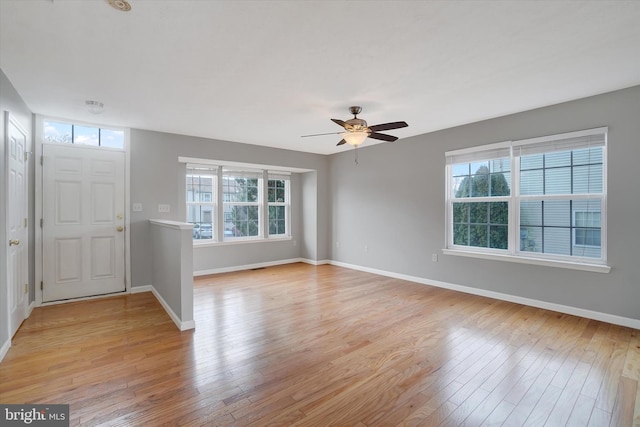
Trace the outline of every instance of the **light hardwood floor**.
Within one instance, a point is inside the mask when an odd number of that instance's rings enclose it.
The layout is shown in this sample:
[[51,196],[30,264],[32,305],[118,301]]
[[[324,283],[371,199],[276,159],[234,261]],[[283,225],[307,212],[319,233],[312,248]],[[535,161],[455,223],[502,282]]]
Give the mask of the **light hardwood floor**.
[[386,425],[625,426],[640,426],[640,331],[582,318],[335,267],[293,264],[257,270],[204,277],[195,280],[195,331],[179,332],[150,292],[35,309],[22,326],[0,368],[0,403],[69,403],[72,425],[246,425],[353,426]]

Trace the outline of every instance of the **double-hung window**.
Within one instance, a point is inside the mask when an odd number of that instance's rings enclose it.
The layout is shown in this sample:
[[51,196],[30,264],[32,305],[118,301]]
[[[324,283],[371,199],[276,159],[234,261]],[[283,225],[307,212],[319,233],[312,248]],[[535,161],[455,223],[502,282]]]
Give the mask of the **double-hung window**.
[[269,171],[267,183],[267,192],[269,236],[285,236],[289,235],[289,212],[290,206],[289,201],[290,175],[279,172],[275,172]]
[[540,260],[579,264],[606,264],[606,127],[558,135],[501,143],[446,153],[447,165],[447,249],[469,254],[495,254],[523,260]]
[[482,152],[474,153],[461,153],[448,157],[451,182],[449,198],[452,217],[452,225],[451,244],[457,246],[480,248],[488,248],[504,250],[508,249],[508,237],[509,215],[511,203],[511,169],[510,148],[500,144]]
[[186,176],[187,210],[187,222],[194,224],[193,227],[193,238],[197,240],[212,240],[217,238],[214,225],[215,223],[217,200],[217,167],[209,165],[200,165],[188,164]]
[[234,170],[223,168],[222,182],[223,192],[224,220],[224,238],[256,237],[264,235],[261,218],[262,218],[262,171]]
[[207,246],[215,243],[265,240],[271,238],[277,239],[291,239],[291,172],[286,170],[273,170],[257,165],[236,163],[230,164],[206,159],[178,158],[182,163],[186,163],[186,221],[193,224],[194,244]]

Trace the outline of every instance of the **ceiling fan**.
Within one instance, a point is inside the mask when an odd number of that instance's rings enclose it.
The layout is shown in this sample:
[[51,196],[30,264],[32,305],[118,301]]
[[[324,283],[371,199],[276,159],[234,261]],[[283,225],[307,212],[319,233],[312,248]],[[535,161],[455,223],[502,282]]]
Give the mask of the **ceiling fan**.
[[359,106],[353,106],[348,109],[354,116],[353,118],[345,121],[338,119],[330,119],[335,123],[343,127],[346,131],[308,135],[301,136],[306,137],[335,134],[339,134],[344,138],[336,145],[339,146],[346,143],[355,147],[361,145],[367,137],[388,142],[392,142],[398,139],[397,137],[377,132],[401,128],[409,126],[406,122],[400,121],[368,126],[366,121],[356,117],[363,109]]

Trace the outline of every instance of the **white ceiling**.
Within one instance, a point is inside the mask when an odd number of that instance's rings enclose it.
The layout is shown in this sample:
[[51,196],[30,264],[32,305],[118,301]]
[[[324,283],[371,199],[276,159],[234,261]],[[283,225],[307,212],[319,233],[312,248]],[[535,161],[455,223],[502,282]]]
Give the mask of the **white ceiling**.
[[[360,117],[372,124],[403,120],[409,122],[408,128],[385,132],[402,138],[640,84],[640,1],[291,1],[129,0],[133,10],[124,13],[111,8],[105,0],[0,0],[0,66],[32,111],[39,114],[106,125],[132,127],[326,154],[347,150],[348,146],[336,147],[339,135],[299,138],[304,134],[341,131],[329,118],[350,119],[349,105],[363,106]],[[98,100],[106,105],[100,116],[87,113],[84,100]]]

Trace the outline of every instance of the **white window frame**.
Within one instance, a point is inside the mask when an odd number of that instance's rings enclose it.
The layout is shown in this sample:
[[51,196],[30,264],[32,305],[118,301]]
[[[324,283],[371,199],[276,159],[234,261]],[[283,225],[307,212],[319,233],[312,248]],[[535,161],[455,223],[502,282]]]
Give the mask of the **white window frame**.
[[[266,196],[265,199],[267,204],[266,213],[266,223],[265,228],[269,238],[277,238],[288,237],[291,235],[290,220],[290,173],[274,171],[268,171],[266,181],[265,192]],[[270,234],[269,229],[270,218],[269,217],[269,207],[274,206],[276,207],[281,206],[285,207],[285,232],[280,234]],[[268,202],[268,181],[273,180],[283,180],[285,186],[284,188],[285,198],[284,202]]]
[[188,191],[185,184],[185,195],[187,196],[186,205],[186,221],[189,222],[188,214],[190,206],[202,206],[204,205],[211,206],[212,235],[211,239],[193,239],[195,245],[205,244],[213,241],[217,241],[218,237],[218,233],[216,227],[218,214],[217,203],[217,197],[218,187],[217,183],[218,179],[218,168],[215,166],[204,164],[190,164],[192,163],[186,165],[185,181],[189,175],[189,171],[200,170],[204,172],[197,175],[212,176],[212,190],[209,201],[188,201]]
[[225,178],[231,177],[247,179],[256,179],[258,195],[256,201],[238,202],[233,202],[224,200],[224,189],[221,194],[223,210],[224,213],[224,208],[237,206],[242,207],[246,206],[251,207],[257,207],[258,213],[258,234],[254,236],[232,236],[226,237],[224,234],[224,224],[222,224],[223,232],[220,240],[227,240],[232,241],[261,239],[265,237],[264,222],[264,204],[263,175],[263,171],[251,170],[239,170],[226,168],[222,167],[222,185],[224,186]]
[[[446,254],[567,268],[604,273],[609,273],[611,267],[607,265],[606,241],[607,231],[606,213],[607,185],[607,127],[516,141],[509,141],[447,152],[445,156],[446,160],[445,198],[446,220],[445,247],[442,252]],[[519,246],[520,202],[526,200],[599,200],[601,205],[601,258],[592,258],[521,251]],[[520,153],[532,148],[550,152],[563,150],[563,143],[569,144],[567,150],[577,148],[570,145],[570,141],[595,135],[604,135],[604,144],[598,145],[603,147],[603,186],[602,193],[545,195],[520,195]],[[506,200],[509,204],[508,241],[508,250],[456,245],[453,244],[453,202],[493,202]],[[452,192],[453,164],[500,158],[504,158],[506,152],[511,160],[511,196],[505,196],[454,198]],[[575,244],[575,232],[570,243]]]
[[[124,129],[117,127],[106,127],[99,125],[91,124],[80,122],[49,118],[41,118],[42,122],[42,142],[45,143],[72,145],[110,150],[124,151],[128,135]],[[46,139],[44,128],[45,123],[52,123],[68,125],[71,127],[70,141],[63,141],[48,139]],[[92,128],[97,130],[98,145],[88,144],[75,141],[75,129],[80,127],[87,128]],[[102,145],[103,131],[118,132],[122,132],[122,146],[114,147]]]
[[[264,165],[216,160],[180,156],[178,159],[179,163],[190,165],[194,164],[217,169],[217,188],[213,196],[217,207],[214,218],[214,239],[194,240],[194,248],[201,248],[211,246],[268,242],[289,241],[293,240],[292,232],[291,203],[291,173],[304,173],[312,171],[306,169],[282,167],[273,165]],[[223,175],[225,170],[237,172],[244,171],[259,177],[259,223],[260,229],[259,236],[224,237],[224,212]],[[286,191],[287,202],[286,219],[287,234],[269,235],[268,201],[267,182],[269,176],[288,179]],[[186,172],[183,177],[186,181]],[[250,206],[255,204],[249,201]],[[187,195],[185,194],[185,203]],[[186,182],[184,187],[186,189]]]

